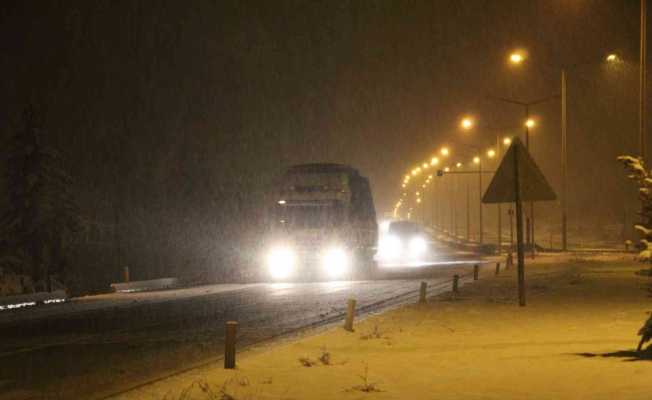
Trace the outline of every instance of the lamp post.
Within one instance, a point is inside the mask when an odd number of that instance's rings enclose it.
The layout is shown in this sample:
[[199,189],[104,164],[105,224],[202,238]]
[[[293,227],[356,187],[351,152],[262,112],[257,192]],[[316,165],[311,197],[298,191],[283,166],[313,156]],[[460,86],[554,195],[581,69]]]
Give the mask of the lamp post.
[[646,154],[646,84],[646,0],[640,0],[640,61],[639,96],[639,142],[640,156],[645,160]]
[[[479,244],[482,245],[483,243],[483,222],[482,187],[482,165],[480,156],[475,156],[473,160],[474,164],[478,165],[478,178],[479,214]],[[465,117],[460,121],[460,126],[465,130],[470,130],[474,125],[474,120],[470,117]],[[474,146],[468,146],[475,150],[480,155],[480,149]]]
[[470,240],[471,225],[470,222],[470,183],[468,178],[464,180],[466,180],[466,239],[468,243]]
[[482,162],[480,156],[475,156],[473,161],[478,167],[478,183],[479,191],[478,189],[479,201],[479,244],[482,245],[483,243],[483,218],[482,195]]

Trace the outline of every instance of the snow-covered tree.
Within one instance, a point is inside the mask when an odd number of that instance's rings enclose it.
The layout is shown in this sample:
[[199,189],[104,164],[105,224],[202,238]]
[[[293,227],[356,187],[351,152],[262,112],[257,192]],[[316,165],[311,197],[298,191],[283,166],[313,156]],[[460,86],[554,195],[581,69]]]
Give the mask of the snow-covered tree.
[[641,210],[639,214],[642,220],[638,223],[633,226],[642,236],[641,242],[642,250],[638,255],[639,260],[648,262],[652,261],[652,172],[647,170],[642,159],[637,157],[627,156],[618,156],[618,161],[622,162],[629,173],[628,177],[637,183],[639,187],[639,198],[641,202]]
[[23,273],[31,275],[33,281],[40,285],[42,289],[49,289],[49,277],[51,273],[60,273],[66,261],[66,246],[74,232],[78,232],[79,222],[78,209],[72,197],[72,179],[65,170],[59,153],[44,143],[42,127],[34,108],[30,106],[23,113],[22,126],[10,140],[6,154],[6,188],[8,196],[8,206],[1,219],[2,236],[14,255],[23,258]]

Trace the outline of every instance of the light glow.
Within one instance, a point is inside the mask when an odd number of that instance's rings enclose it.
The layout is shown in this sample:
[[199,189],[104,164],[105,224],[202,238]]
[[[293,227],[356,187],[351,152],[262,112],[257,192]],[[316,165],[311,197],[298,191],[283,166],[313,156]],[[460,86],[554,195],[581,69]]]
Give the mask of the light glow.
[[380,238],[379,245],[379,257],[383,259],[388,259],[397,258],[401,255],[401,251],[402,245],[400,240],[396,235],[387,234]]
[[487,151],[487,155],[490,159],[491,158],[495,157],[496,154],[494,150],[492,149],[491,149]]
[[322,257],[322,265],[328,275],[332,278],[342,277],[349,269],[350,259],[348,254],[342,247],[333,247],[325,251]]
[[510,145],[512,141],[511,138],[507,137],[506,136],[503,140],[503,144],[506,145]]
[[535,127],[536,123],[533,119],[527,119],[525,123],[525,125],[527,128],[531,128]]
[[463,129],[468,130],[472,128],[474,124],[474,120],[469,117],[464,117],[466,118],[463,118],[460,124]]
[[276,247],[271,250],[267,258],[267,264],[270,275],[274,279],[284,279],[290,276],[295,266],[296,258],[294,251],[288,247]]
[[431,160],[431,165],[437,165],[439,163],[439,159],[437,157],[433,157]]
[[443,147],[440,151],[443,156],[448,156],[449,154],[449,149],[447,147]]
[[614,53],[611,53],[606,56],[606,61],[610,63],[614,63],[620,61],[620,59],[618,55]]
[[410,240],[408,248],[411,256],[419,256],[423,254],[426,250],[427,248],[427,244],[425,240],[421,237],[416,236],[418,237],[414,237]]
[[521,52],[514,52],[510,54],[509,59],[510,63],[515,65],[519,65],[520,64],[524,61],[525,57]]
[[475,164],[479,164],[480,162],[480,157],[476,156],[477,157],[474,157],[473,161]]

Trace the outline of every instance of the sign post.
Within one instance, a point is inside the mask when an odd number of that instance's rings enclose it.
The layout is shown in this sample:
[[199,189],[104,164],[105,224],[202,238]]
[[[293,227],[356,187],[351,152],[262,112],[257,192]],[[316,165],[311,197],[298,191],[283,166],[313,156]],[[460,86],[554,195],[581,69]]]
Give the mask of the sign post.
[[526,306],[525,283],[525,269],[523,235],[523,201],[529,202],[538,201],[555,200],[556,196],[553,190],[519,138],[514,138],[511,144],[482,199],[482,203],[496,203],[513,202],[515,206],[516,222],[517,272],[519,306]]
[[520,190],[518,156],[518,147],[514,147],[514,200],[516,212],[517,249],[517,273],[519,305],[526,306],[525,287],[524,260],[523,235],[522,201],[520,195]]

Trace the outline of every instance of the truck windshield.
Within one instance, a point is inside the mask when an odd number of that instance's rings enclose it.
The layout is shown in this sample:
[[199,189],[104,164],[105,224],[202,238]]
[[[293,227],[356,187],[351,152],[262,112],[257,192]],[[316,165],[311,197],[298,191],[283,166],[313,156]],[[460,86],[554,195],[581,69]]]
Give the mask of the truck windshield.
[[344,209],[340,203],[325,205],[291,205],[279,207],[277,223],[283,226],[295,228],[312,229],[336,225],[342,222],[344,215]]

